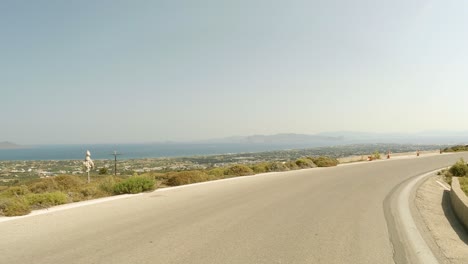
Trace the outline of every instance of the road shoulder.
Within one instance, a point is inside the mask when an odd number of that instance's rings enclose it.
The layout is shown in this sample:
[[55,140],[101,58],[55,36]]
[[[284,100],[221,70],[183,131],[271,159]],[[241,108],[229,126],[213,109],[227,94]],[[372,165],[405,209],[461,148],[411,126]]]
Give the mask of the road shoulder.
[[441,176],[434,175],[429,177],[421,183],[415,194],[414,207],[415,205],[415,220],[424,238],[433,251],[438,257],[441,263],[447,263],[464,264],[468,263],[468,235],[456,218],[451,208],[450,202],[449,191],[440,184],[444,184]]

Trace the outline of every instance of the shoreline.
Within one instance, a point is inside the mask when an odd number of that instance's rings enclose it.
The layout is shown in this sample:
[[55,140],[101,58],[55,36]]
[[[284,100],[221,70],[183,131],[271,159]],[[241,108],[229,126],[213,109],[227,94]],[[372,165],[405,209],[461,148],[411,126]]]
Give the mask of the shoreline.
[[[292,155],[298,158],[295,154],[300,153],[304,156],[328,156],[340,159],[346,159],[350,157],[358,157],[372,154],[376,150],[380,151],[382,156],[389,150],[395,153],[392,155],[398,155],[401,153],[410,153],[420,149],[421,153],[429,151],[432,152],[449,145],[427,144],[429,145],[406,144],[377,143],[373,144],[357,144],[343,145],[299,148],[297,145],[290,148],[282,147],[253,150],[253,151],[236,149],[207,153],[206,149],[201,148],[195,151],[189,147],[183,150],[179,149],[171,150],[164,149],[160,152],[172,152],[172,154],[165,155],[157,154],[158,148],[148,150],[143,147],[129,150],[123,149],[117,151],[121,155],[118,159],[122,161],[139,160],[163,160],[182,159],[205,158],[215,157],[246,156],[252,157],[266,155]],[[23,149],[0,149],[0,163],[5,162],[46,162],[50,161],[61,162],[83,160],[86,150],[90,149],[92,159],[98,161],[104,161],[113,160],[111,151],[89,147],[80,147],[80,149],[67,149],[64,152],[61,146],[59,149],[53,149],[51,154],[49,148]],[[11,155],[11,158],[4,158],[8,156],[5,152],[31,150],[37,152],[41,149],[41,153],[36,153],[22,154],[23,158],[18,158],[18,155]],[[32,158],[28,156],[44,156],[44,158]],[[70,156],[66,158],[55,158],[61,155]],[[76,153],[82,153],[82,155],[70,154],[71,152]],[[179,151],[184,153],[174,153]]]
[[[95,176],[109,174],[114,174],[115,166],[117,162],[117,175],[132,175],[136,173],[147,173],[151,172],[160,173],[171,171],[194,170],[203,170],[211,168],[225,167],[237,164],[251,166],[263,163],[282,163],[293,162],[301,158],[325,156],[338,160],[340,164],[346,164],[352,162],[358,162],[367,161],[367,157],[378,148],[374,145],[355,145],[351,146],[307,149],[284,150],[261,152],[223,154],[221,155],[199,155],[187,157],[166,157],[152,158],[122,159],[118,158],[116,162],[114,159],[94,159],[95,167],[91,172],[91,176]],[[0,182],[6,182],[24,178],[46,177],[69,174],[74,175],[83,175],[83,158],[71,160],[0,160]],[[403,156],[416,156],[416,150],[391,153],[391,159],[399,158]],[[435,149],[433,145],[431,150],[428,145],[425,149],[420,151],[420,155],[438,154],[440,149]],[[410,149],[417,149],[412,145],[400,146],[403,150]],[[386,153],[380,154],[381,160],[387,159]],[[356,155],[345,155],[349,153],[360,153]],[[384,149],[381,145],[379,149]]]

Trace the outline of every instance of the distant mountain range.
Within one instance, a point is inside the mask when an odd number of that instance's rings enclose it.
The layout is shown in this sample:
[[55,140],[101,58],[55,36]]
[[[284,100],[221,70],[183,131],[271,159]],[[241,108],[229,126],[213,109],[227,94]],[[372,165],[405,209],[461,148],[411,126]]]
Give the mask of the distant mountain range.
[[[428,131],[417,133],[379,133],[346,131],[336,131],[334,132],[326,132],[315,134],[306,134],[284,133],[269,135],[236,136],[223,138],[194,141],[177,142],[173,141],[159,142],[154,142],[149,144],[182,145],[193,144],[197,145],[199,144],[218,145],[220,144],[245,146],[250,144],[256,148],[267,149],[298,149],[320,147],[349,145],[356,144],[396,144],[429,145],[468,145],[468,131],[455,132],[437,131]],[[0,143],[0,149],[27,149],[32,146],[25,146],[6,141]],[[266,148],[261,146],[267,146]]]
[[339,137],[323,135],[309,135],[303,134],[283,133],[285,134],[265,135],[237,136],[218,139],[204,140],[199,142],[202,143],[233,144],[257,144],[280,145],[305,145],[324,146],[334,144],[343,140]]
[[468,143],[468,132],[455,132],[433,131],[427,131],[416,133],[374,133],[360,132],[342,131],[340,132],[335,132],[321,133],[317,135],[336,137],[341,137],[343,141],[348,144],[365,143],[384,143],[407,144],[436,144],[451,145]]
[[240,136],[217,139],[205,140],[196,143],[231,144],[265,144],[278,146],[301,147],[317,147],[354,144],[388,143],[401,144],[439,144],[443,145],[468,144],[468,132],[448,132],[432,131],[409,134],[399,133],[374,133],[346,131],[339,131],[335,132],[327,132],[310,135],[289,133],[269,135],[262,135]]
[[24,147],[11,142],[6,141],[4,142],[0,142],[0,149],[17,149],[22,148]]

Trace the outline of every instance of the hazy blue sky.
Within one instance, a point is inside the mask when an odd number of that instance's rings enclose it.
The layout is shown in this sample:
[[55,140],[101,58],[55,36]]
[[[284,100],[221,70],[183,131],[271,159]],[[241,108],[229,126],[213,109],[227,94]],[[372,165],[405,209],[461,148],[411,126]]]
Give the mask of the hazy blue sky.
[[375,132],[412,132],[437,129],[468,130],[468,15],[468,1],[395,0],[389,1],[329,1],[274,1],[270,0],[226,1],[15,1],[0,0],[0,125],[0,141],[7,140],[22,144],[53,143],[138,142],[203,139],[236,135],[269,134],[288,132],[309,134],[326,131],[347,130]]

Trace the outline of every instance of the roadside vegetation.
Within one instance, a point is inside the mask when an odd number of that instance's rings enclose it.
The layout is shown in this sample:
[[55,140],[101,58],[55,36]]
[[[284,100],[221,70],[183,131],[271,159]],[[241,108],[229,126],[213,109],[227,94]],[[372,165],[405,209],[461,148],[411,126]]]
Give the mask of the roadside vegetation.
[[468,196],[468,178],[466,177],[462,177],[464,178],[459,178],[460,186],[463,191],[464,191],[467,196]]
[[377,149],[372,155],[372,159],[376,160],[381,159],[381,155],[379,151]]
[[444,149],[443,148],[443,152],[457,152],[468,151],[468,145],[455,145],[457,146],[448,147]]
[[445,181],[450,184],[452,183],[452,177],[459,177],[459,180],[461,188],[465,193],[468,197],[468,165],[462,157],[459,161],[458,161],[448,169],[443,170],[438,174],[443,176]]
[[125,178],[109,176],[96,178],[88,184],[85,177],[81,177],[72,175],[61,175],[53,177],[44,178],[22,182],[21,185],[11,186],[0,191],[0,215],[7,216],[12,216],[28,214],[31,210],[47,208],[52,206],[104,197],[114,195],[126,193],[137,193],[154,189],[155,184],[155,180],[147,176],[137,176]]
[[381,159],[381,155],[379,151],[377,150],[369,156],[368,157],[367,161],[368,159],[368,161],[377,160]]
[[337,159],[328,157],[326,156],[321,156],[316,158],[307,157],[318,167],[331,167],[336,166],[340,163],[339,162]]
[[320,157],[304,157],[293,161],[281,162],[265,162],[249,165],[241,164],[197,170],[190,170],[144,173],[139,175],[136,173],[132,176],[106,176],[107,171],[100,171],[99,176],[93,176],[92,181],[88,184],[86,176],[64,175],[22,181],[10,186],[0,186],[0,216],[15,216],[28,214],[31,210],[47,208],[52,206],[122,194],[132,194],[154,190],[155,188],[169,186],[176,186],[233,177],[253,175],[260,173],[285,171],[319,167],[329,167],[338,165],[339,160],[321,155]]

